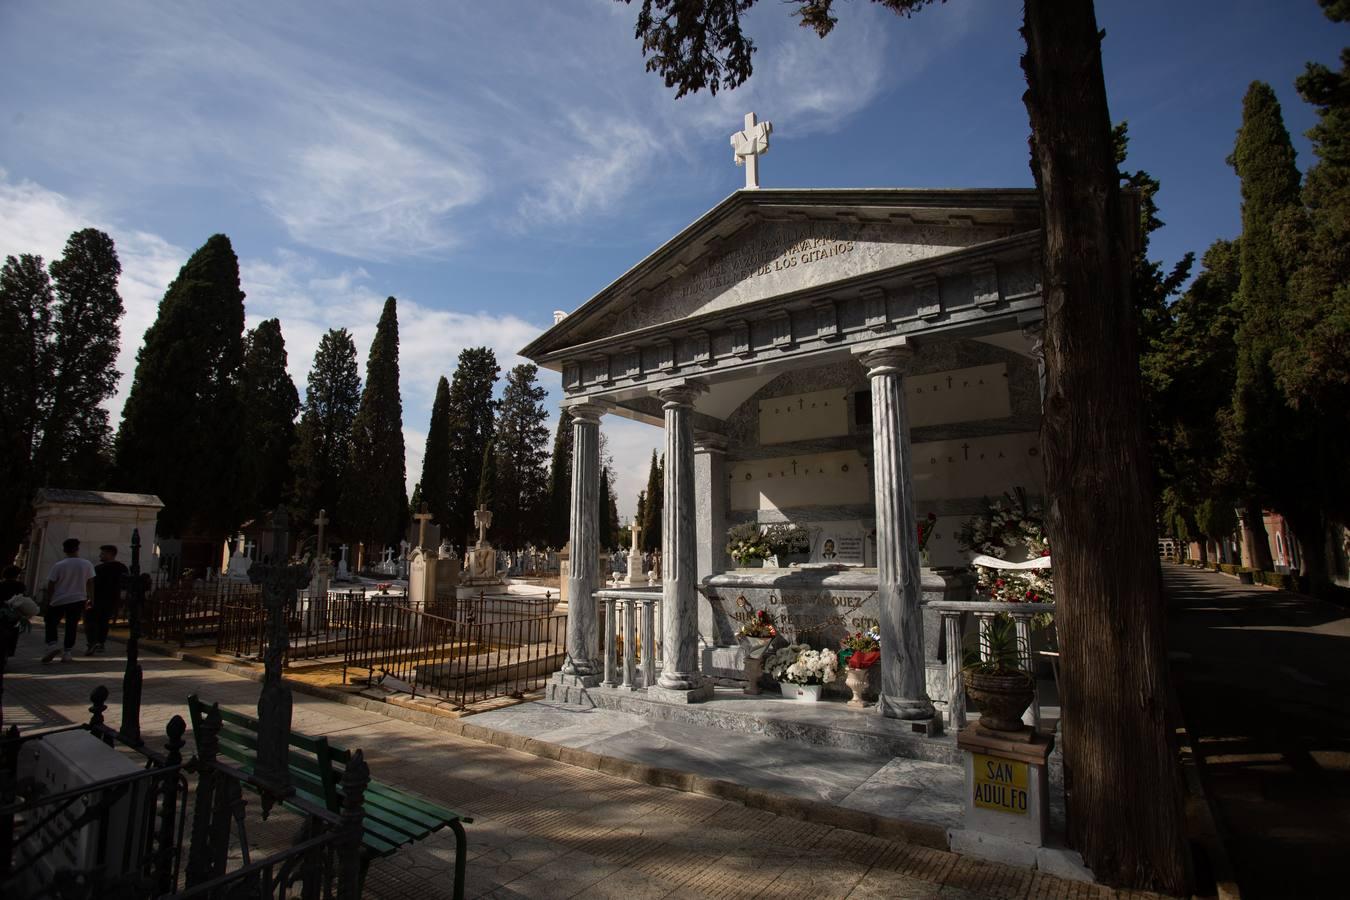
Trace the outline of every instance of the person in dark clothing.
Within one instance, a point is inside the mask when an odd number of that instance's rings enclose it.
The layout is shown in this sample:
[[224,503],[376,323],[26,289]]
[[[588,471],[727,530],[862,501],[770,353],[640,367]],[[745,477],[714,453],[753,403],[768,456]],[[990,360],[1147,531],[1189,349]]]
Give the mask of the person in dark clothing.
[[25,594],[25,587],[19,579],[21,571],[17,566],[6,566],[0,576],[0,603],[6,603],[14,597]]
[[86,621],[87,656],[102,653],[109,629],[109,623],[118,610],[125,577],[128,573],[127,567],[117,560],[117,548],[113,545],[102,545],[100,549],[100,562],[95,568],[93,598],[89,616]]

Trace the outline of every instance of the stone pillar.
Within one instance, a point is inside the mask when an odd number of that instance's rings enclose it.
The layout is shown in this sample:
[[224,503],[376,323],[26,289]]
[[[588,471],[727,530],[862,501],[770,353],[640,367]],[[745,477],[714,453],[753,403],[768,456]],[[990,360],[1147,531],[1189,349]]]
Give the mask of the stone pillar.
[[926,691],[921,603],[922,593],[911,464],[909,429],[902,373],[914,354],[912,348],[902,345],[863,352],[860,359],[867,370],[872,392],[873,465],[877,544],[878,599],[882,653],[878,710],[887,717],[933,721],[935,711]]
[[600,491],[599,424],[604,408],[594,404],[579,404],[569,407],[573,420],[573,469],[570,522],[570,569],[568,580],[567,657],[562,674],[598,681],[600,670],[598,662],[598,627],[593,593],[600,584],[596,554],[589,549],[597,546]]
[[725,463],[727,439],[721,435],[698,432],[694,441],[695,494],[697,558],[697,576],[700,581],[707,576],[723,572],[727,570],[726,541],[726,521],[728,488]]
[[665,458],[662,563],[662,651],[663,667],[655,688],[648,691],[654,698],[675,702],[696,702],[711,697],[711,683],[701,676],[698,665],[697,548],[695,524],[695,458],[693,434],[690,421],[694,400],[706,387],[695,382],[663,389],[659,393],[665,411]]

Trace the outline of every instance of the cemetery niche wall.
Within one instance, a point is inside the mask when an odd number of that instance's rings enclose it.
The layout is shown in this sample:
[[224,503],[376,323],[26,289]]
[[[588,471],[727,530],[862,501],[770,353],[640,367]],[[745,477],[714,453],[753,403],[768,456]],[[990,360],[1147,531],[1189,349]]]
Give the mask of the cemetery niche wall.
[[[619,414],[666,430],[666,481],[662,587],[662,686],[695,701],[707,676],[739,676],[742,659],[733,634],[751,609],[769,609],[784,636],[817,646],[836,646],[842,634],[880,624],[883,644],[881,712],[905,718],[931,717],[933,680],[923,671],[938,649],[937,619],[923,626],[922,600],[968,598],[970,577],[952,570],[968,561],[956,542],[961,523],[983,510],[983,499],[1020,486],[1036,499],[1043,493],[1038,438],[1043,371],[1040,352],[1039,211],[1033,190],[745,190],[736,192],[525,348],[522,355],[562,373],[565,401],[574,415],[573,546],[594,543],[598,483],[595,438],[602,416]],[[790,568],[738,568],[725,552],[727,528],[743,522],[797,524],[810,534],[809,559]],[[579,621],[569,629],[569,677],[584,686],[596,673],[594,611],[573,603]],[[585,596],[602,586],[601,572],[574,565],[568,593]],[[931,512],[937,518],[922,566],[915,525]]]

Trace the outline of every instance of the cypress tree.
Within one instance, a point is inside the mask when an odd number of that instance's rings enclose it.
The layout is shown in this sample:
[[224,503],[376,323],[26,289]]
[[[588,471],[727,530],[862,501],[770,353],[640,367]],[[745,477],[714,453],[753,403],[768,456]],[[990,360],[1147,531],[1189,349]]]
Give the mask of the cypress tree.
[[[491,440],[485,447],[480,466],[480,478],[476,494],[476,508],[482,508],[492,511],[496,500],[497,492],[497,475],[495,445]],[[496,518],[494,514],[493,524],[496,525]]]
[[112,239],[106,233],[92,228],[74,232],[68,239],[62,258],[51,263],[50,271],[56,299],[52,324],[52,372],[51,399],[37,456],[37,474],[49,486],[102,487],[110,463],[112,431],[107,410],[100,405],[113,395],[119,376],[115,366],[120,343],[119,321],[124,309],[117,287],[121,269]]
[[655,450],[653,450],[645,496],[645,502],[642,506],[642,532],[640,536],[640,542],[644,550],[651,551],[659,550],[662,545],[662,530],[664,495],[663,461],[659,459]]
[[398,363],[399,339],[395,297],[388,297],[385,303],[368,356],[365,386],[351,432],[351,453],[343,488],[346,521],[356,535],[368,544],[368,558],[371,549],[398,542],[405,531],[407,512],[406,473]]
[[410,508],[417,509],[421,502],[426,502],[430,513],[435,517],[433,521],[444,524],[448,523],[451,504],[450,491],[450,426],[451,422],[450,407],[449,381],[441,375],[435,394],[425,444],[421,475],[421,479],[415,492],[415,501]]
[[31,498],[37,486],[33,459],[51,393],[52,361],[49,347],[53,290],[41,257],[27,254],[18,257],[8,256],[0,270],[0,345],[6,349],[0,356],[0,469],[7,473],[0,481],[0,563],[9,564],[19,543],[24,540],[32,515]]
[[598,522],[598,533],[601,546],[607,550],[613,549],[618,518],[616,502],[611,487],[611,471],[609,466],[602,466],[599,515]]
[[312,522],[320,509],[324,509],[332,520],[335,535],[343,528],[341,488],[350,455],[352,423],[359,407],[361,388],[355,344],[350,334],[344,329],[330,329],[320,340],[308,378],[302,417],[298,427],[291,468],[294,476],[293,502],[302,512],[304,523]]
[[1290,489],[1286,450],[1297,426],[1276,385],[1269,362],[1282,341],[1281,319],[1285,314],[1289,268],[1279,249],[1275,231],[1278,222],[1292,216],[1299,199],[1300,176],[1295,165],[1295,155],[1274,91],[1265,83],[1253,82],[1244,98],[1242,124],[1230,161],[1241,181],[1243,234],[1240,244],[1240,279],[1237,302],[1241,320],[1236,334],[1237,360],[1233,407],[1238,456],[1246,467],[1247,522],[1255,567],[1262,569],[1273,568],[1262,520],[1262,506],[1287,507]]
[[491,398],[500,370],[493,351],[486,346],[462,350],[450,386],[450,491],[451,503],[445,524],[448,535],[475,536],[466,542],[471,544],[476,537],[473,527],[473,512],[481,479],[485,449],[492,440],[496,402]]
[[240,372],[243,360],[244,294],[240,288],[238,260],[226,235],[216,234],[192,255],[163,295],[155,322],[146,332],[116,443],[116,467],[124,488],[158,494],[165,504],[159,518],[159,533],[170,536],[196,534],[219,541],[238,526],[248,498],[238,489],[246,446],[238,439],[243,421],[240,391]]
[[248,450],[244,458],[245,484],[249,485],[251,512],[272,511],[287,495],[291,481],[290,459],[294,448],[296,427],[295,420],[300,407],[298,392],[287,371],[287,353],[279,320],[275,318],[263,321],[246,336],[242,377],[244,416],[243,441]]
[[567,408],[563,407],[560,411],[551,456],[547,518],[548,532],[547,541],[551,547],[560,548],[569,540],[573,442],[572,416]]
[[497,481],[506,488],[498,492],[494,514],[494,527],[501,546],[517,549],[544,538],[544,519],[548,496],[548,431],[545,423],[547,415],[544,403],[548,392],[536,382],[537,366],[522,363],[509,370],[497,414],[494,440]]

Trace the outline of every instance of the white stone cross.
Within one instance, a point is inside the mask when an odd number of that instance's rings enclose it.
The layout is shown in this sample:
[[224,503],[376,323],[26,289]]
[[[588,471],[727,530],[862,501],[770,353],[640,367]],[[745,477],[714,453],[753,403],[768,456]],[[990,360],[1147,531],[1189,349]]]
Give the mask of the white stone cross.
[[474,512],[474,524],[479,528],[479,535],[478,544],[483,545],[486,543],[485,536],[486,529],[491,526],[492,518],[492,514],[484,505]]
[[425,547],[425,531],[426,523],[434,517],[429,511],[428,504],[424,502],[420,506],[419,512],[412,517],[418,521],[418,540],[417,545],[420,549]]
[[730,143],[733,148],[734,160],[738,166],[744,165],[746,177],[746,189],[759,189],[757,162],[758,157],[769,152],[769,136],[772,131],[772,123],[767,121],[756,123],[755,113],[751,112],[745,115],[745,129],[730,136]]

